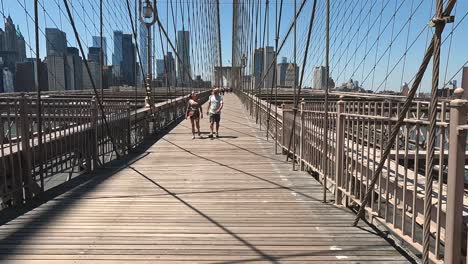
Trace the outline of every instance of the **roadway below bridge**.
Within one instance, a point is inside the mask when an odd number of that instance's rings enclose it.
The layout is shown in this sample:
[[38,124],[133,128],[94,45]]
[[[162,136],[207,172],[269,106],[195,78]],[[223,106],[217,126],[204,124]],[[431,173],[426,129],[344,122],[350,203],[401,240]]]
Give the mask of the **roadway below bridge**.
[[184,121],[158,140],[142,146],[139,153],[126,160],[117,161],[104,169],[100,169],[72,188],[0,226],[0,263],[32,263],[57,264],[76,263],[321,263],[411,263],[404,255],[363,221],[356,227],[351,226],[355,214],[346,208],[322,203],[322,186],[306,172],[291,170],[291,165],[283,156],[274,154],[274,146],[248,117],[240,101],[235,95],[229,94],[225,98],[219,139],[207,138],[208,118],[202,119],[201,124],[204,135],[202,139],[191,139],[190,122]]

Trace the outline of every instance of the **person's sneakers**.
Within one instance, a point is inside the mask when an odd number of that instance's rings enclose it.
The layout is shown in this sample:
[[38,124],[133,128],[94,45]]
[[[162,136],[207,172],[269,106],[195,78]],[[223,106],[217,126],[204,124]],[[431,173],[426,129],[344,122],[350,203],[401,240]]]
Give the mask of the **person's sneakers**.
[[208,137],[211,138],[213,138],[213,133],[211,132]]
[[193,139],[195,139],[195,135],[193,133],[192,138]]
[[216,136],[216,138],[219,138],[219,135],[217,131]]

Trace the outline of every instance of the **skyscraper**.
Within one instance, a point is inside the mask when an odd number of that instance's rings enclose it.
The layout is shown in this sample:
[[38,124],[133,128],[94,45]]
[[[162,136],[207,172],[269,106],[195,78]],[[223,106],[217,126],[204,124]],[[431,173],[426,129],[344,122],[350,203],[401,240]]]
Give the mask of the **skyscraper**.
[[299,67],[293,63],[288,63],[288,64],[285,76],[285,82],[284,87],[288,87],[290,88],[294,87],[294,83],[295,83],[297,87],[298,83],[299,71]]
[[262,78],[262,74],[264,66],[264,53],[263,48],[258,48],[260,49],[255,49],[253,56],[253,65],[252,72],[254,89],[258,89],[260,82]]
[[54,28],[46,28],[46,50],[47,56],[56,55],[63,56],[66,54],[67,42],[66,37],[66,33],[58,29]]
[[323,66],[318,66],[320,67],[315,67],[314,70],[313,77],[314,75],[313,88],[315,89],[319,89],[324,90],[326,86],[326,68]]
[[94,61],[95,62],[99,64],[100,64],[100,56],[101,48],[97,47],[89,47],[88,54],[88,60]]
[[3,68],[0,72],[3,76],[3,91],[6,93],[10,93],[14,92],[13,73],[7,68]]
[[[143,67],[143,70],[146,75],[147,73],[147,51],[146,46],[147,30],[146,26],[144,23],[140,23],[139,32],[139,44],[138,49],[139,47],[140,61],[140,66]],[[143,76],[143,78],[146,78],[146,76]]]
[[172,57],[172,52],[167,52],[167,55],[164,56],[164,59],[165,67],[167,67],[166,70],[168,81],[169,86],[171,86],[175,85],[176,81],[176,74],[175,61],[173,55]]
[[156,77],[158,78],[162,78],[164,76],[165,70],[165,63],[164,59],[157,59],[156,62]]
[[79,90],[83,89],[83,68],[82,63],[83,65],[82,59],[79,55],[78,49],[73,47],[68,47],[67,50],[66,62],[67,90]]
[[15,26],[10,16],[8,16],[5,22],[5,49],[3,50],[13,52],[17,52],[17,36]]
[[177,52],[180,57],[180,61],[178,61],[177,66],[178,77],[184,86],[189,83],[191,74],[190,51],[190,35],[189,31],[182,31],[178,31],[177,36]]
[[[4,33],[3,29],[0,28],[0,51],[4,51],[5,49],[5,31]],[[3,86],[3,81],[2,84]]]
[[63,55],[51,55],[46,57],[46,61],[48,70],[48,77],[49,91],[60,91],[67,90],[67,83],[66,74],[65,67],[66,69],[65,56]]
[[289,65],[289,64],[286,57],[283,57],[281,63],[280,62],[277,66],[277,86],[279,87],[283,87],[285,86],[286,76],[286,72]]
[[123,58],[122,47],[123,34],[122,31],[114,31],[114,39],[113,37],[114,43],[114,47],[112,59],[112,64],[114,65],[113,70],[114,76],[115,74],[116,79],[120,79],[122,74],[121,73],[121,66]]
[[135,85],[136,77],[136,61],[135,46],[132,40],[132,34],[123,34],[122,41],[122,61],[120,70],[123,83],[129,85]]
[[96,89],[99,90],[101,89],[101,77],[99,63],[94,61],[88,60],[87,63],[91,73],[91,77],[89,74],[86,68],[86,66],[84,60],[83,61],[82,65],[83,79],[83,89],[93,89],[91,78],[94,83]]
[[[107,42],[106,37],[104,37],[102,38],[103,46],[103,50],[102,48],[103,56],[103,65],[107,65],[108,61],[107,54]],[[100,36],[94,36],[92,37],[93,41],[93,47],[96,47],[101,48],[101,40]]]
[[273,62],[275,56],[275,52],[273,47],[267,46],[264,50],[264,61],[262,77],[262,79],[264,75],[266,75],[263,86],[264,88],[268,88],[272,87],[273,83],[274,68],[273,67],[268,71],[269,68]]
[[20,62],[24,62],[26,59],[26,45],[25,40],[18,27],[17,32],[17,45],[16,45],[18,57],[18,61]]
[[47,55],[46,59],[48,70],[48,75],[49,91],[58,91],[67,90],[67,82],[66,65],[67,45],[66,34],[62,31],[58,29],[54,28],[46,28],[46,51]]
[[39,62],[40,65],[39,80],[36,79],[36,59],[30,58],[25,61],[18,63],[16,67],[16,71],[15,76],[21,76],[21,78],[15,78],[15,92],[31,92],[36,91],[36,82],[40,82],[39,84],[42,91],[46,91],[48,89],[47,80],[47,67],[45,63]]

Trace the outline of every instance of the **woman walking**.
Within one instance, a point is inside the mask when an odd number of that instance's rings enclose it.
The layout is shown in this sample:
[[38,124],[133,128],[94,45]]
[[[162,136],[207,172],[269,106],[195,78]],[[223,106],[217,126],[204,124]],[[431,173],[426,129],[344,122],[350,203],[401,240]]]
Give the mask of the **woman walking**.
[[192,92],[189,98],[188,105],[187,104],[186,119],[190,118],[192,130],[192,139],[195,139],[195,125],[198,131],[198,135],[201,139],[200,124],[200,118],[203,118],[203,115],[201,106],[199,102],[198,93],[194,92]]

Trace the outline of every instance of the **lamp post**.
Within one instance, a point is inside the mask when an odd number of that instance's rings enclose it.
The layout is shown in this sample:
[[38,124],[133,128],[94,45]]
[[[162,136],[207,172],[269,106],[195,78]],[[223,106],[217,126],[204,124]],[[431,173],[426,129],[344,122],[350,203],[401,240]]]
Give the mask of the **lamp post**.
[[151,84],[152,80],[151,59],[151,31],[150,33],[151,26],[155,24],[157,18],[156,9],[156,0],[151,1],[149,0],[140,0],[139,3],[140,22],[146,25],[146,35],[147,64],[146,89],[145,106],[153,109],[154,103],[152,95]]
[[241,65],[242,69],[241,80],[241,84],[242,90],[244,93],[245,88],[244,85],[245,81],[244,83],[245,72],[245,68],[247,64],[247,58],[244,53],[241,58]]

